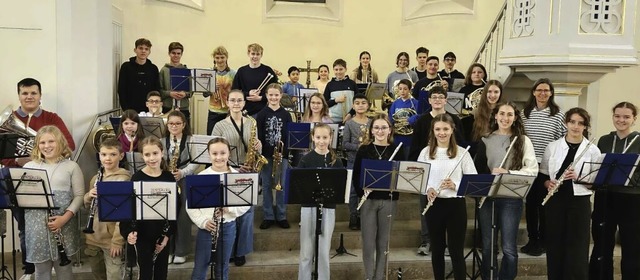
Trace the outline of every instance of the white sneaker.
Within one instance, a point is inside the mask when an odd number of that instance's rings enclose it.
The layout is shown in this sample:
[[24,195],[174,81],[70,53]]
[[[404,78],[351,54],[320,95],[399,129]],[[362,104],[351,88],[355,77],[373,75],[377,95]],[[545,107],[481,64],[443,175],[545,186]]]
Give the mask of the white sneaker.
[[20,280],[27,280],[34,279],[33,274],[26,274],[22,275],[19,279]]
[[426,256],[429,255],[430,245],[429,243],[423,243],[425,244],[421,244],[417,252],[418,254]]
[[185,257],[175,256],[175,258],[173,260],[173,264],[182,264],[186,262],[186,258]]
[[173,263],[174,257],[173,253],[172,255],[171,253],[168,257],[168,264],[169,264]]

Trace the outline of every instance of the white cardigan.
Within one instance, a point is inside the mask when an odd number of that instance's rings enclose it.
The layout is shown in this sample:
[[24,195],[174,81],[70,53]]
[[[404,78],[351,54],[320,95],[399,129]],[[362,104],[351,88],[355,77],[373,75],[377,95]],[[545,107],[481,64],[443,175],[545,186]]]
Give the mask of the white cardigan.
[[[555,179],[557,174],[564,170],[559,170],[568,153],[569,147],[566,142],[565,137],[563,137],[550,143],[546,148],[540,168],[540,172],[548,175],[553,179]],[[578,162],[574,162],[573,165],[574,169],[578,172],[578,176],[586,175],[595,176],[595,173],[591,174],[591,172],[598,168],[596,165],[582,164],[586,162],[598,162],[601,158],[601,153],[597,146],[594,143]],[[573,183],[574,196],[584,196],[591,195],[592,192],[587,185],[579,184]],[[589,139],[583,138],[582,142],[579,147],[574,158],[579,156],[589,143]],[[589,170],[581,170],[584,168]]]
[[[193,223],[201,229],[206,229],[206,225],[207,221],[212,220],[216,208],[207,208],[191,209],[187,208],[186,211]],[[226,207],[229,211],[223,214],[224,223],[235,221],[236,218],[241,216],[249,210],[251,206],[237,206],[233,207]],[[226,172],[221,172],[213,171],[210,167],[197,174],[200,175],[219,174],[223,174]],[[230,167],[230,173],[238,173],[238,171]]]

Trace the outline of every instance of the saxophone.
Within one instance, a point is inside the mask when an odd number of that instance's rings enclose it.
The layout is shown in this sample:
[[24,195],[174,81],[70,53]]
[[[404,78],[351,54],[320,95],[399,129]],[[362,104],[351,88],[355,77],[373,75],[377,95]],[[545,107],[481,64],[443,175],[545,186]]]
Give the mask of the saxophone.
[[257,136],[257,124],[256,120],[252,117],[246,114],[246,116],[252,123],[249,145],[248,144],[246,156],[244,163],[244,166],[248,167],[252,172],[260,172],[264,165],[268,163],[268,161],[263,155],[256,153],[258,152],[252,148],[257,144],[258,139]]
[[177,137],[175,136],[173,137],[174,149],[172,155],[170,159],[169,166],[169,170],[170,172],[174,172],[177,171],[177,165],[180,155],[180,148],[177,143]]

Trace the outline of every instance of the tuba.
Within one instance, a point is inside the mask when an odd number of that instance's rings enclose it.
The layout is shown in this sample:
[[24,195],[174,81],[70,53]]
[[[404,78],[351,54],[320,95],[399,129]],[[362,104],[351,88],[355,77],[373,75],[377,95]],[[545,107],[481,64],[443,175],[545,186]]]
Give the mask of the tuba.
[[253,148],[256,144],[258,140],[257,135],[257,123],[255,119],[247,114],[246,116],[252,123],[250,139],[247,149],[246,158],[245,156],[244,166],[248,167],[252,172],[260,172],[264,165],[268,163],[268,160],[262,155],[258,153]]
[[96,152],[99,152],[99,149],[101,144],[105,139],[110,138],[116,138],[116,136],[113,128],[112,125],[107,122],[99,127],[98,129],[93,132],[92,137],[91,136],[93,146]]
[[16,134],[20,136],[17,141],[16,156],[29,156],[34,146],[35,141],[35,137],[37,132],[31,128],[26,126],[23,122],[14,115],[11,106],[7,106],[0,114],[0,132],[5,132],[12,133]]

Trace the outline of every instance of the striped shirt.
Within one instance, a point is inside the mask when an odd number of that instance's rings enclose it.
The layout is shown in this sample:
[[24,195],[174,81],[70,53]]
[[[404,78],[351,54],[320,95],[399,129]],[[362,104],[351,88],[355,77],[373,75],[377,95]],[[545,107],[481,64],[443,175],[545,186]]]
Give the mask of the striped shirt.
[[567,130],[564,121],[564,112],[560,110],[556,115],[550,117],[550,108],[546,107],[545,109],[539,110],[535,107],[530,113],[529,118],[525,118],[524,111],[521,111],[521,118],[522,118],[527,136],[529,137],[533,144],[537,161],[540,163],[544,154],[546,148],[548,144],[560,138],[565,135]]

